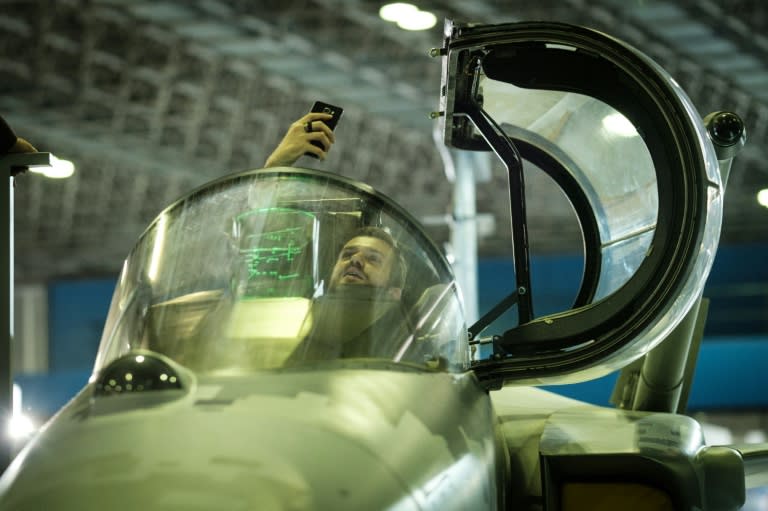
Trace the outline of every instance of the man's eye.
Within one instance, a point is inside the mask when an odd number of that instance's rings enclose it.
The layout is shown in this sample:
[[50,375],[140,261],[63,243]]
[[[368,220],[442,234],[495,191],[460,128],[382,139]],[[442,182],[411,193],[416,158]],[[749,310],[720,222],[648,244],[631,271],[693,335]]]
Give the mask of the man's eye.
[[374,254],[372,254],[368,256],[368,258],[369,262],[377,264],[381,263],[382,258],[381,257],[381,256]]

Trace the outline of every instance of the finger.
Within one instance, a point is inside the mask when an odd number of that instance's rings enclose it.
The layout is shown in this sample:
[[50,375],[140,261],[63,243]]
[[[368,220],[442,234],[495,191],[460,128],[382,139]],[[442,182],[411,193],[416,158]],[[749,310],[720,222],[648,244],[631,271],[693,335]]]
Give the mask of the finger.
[[[289,132],[291,135],[295,135],[304,132],[310,133],[316,131],[331,132],[330,128],[323,122],[323,119],[311,119],[308,114],[295,122],[290,126]],[[322,114],[318,113],[318,115],[332,117],[328,114]],[[310,127],[311,131],[308,131],[308,125],[312,125]]]
[[322,148],[312,144],[307,144],[307,146],[305,152],[311,153],[317,156],[319,159],[324,160],[326,156],[326,153]]
[[321,132],[325,134],[326,136],[332,143],[335,142],[335,135],[332,129],[323,122],[321,121],[313,123],[313,131]]
[[307,123],[312,122],[311,120],[305,120],[303,116],[302,118],[298,120],[291,124],[286,136],[290,134],[293,135],[306,131]]
[[303,124],[309,121],[319,121],[332,119],[333,115],[331,114],[319,112],[310,112],[305,115],[299,120],[300,124]]
[[332,143],[336,142],[335,141],[335,135],[332,129],[325,124],[322,120],[317,120],[313,121],[306,121],[312,123],[311,127],[312,131],[308,132],[306,128],[306,123],[299,124],[301,131],[309,134],[314,133],[323,133],[328,140]]
[[309,133],[307,137],[308,141],[316,141],[323,145],[323,146],[327,152],[333,143],[333,142],[326,134],[325,132],[321,131],[314,131]]

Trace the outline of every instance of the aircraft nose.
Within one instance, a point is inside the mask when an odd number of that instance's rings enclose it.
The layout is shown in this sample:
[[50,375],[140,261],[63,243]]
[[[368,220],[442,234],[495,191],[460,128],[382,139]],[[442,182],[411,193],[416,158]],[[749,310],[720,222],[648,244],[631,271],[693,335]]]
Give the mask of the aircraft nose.
[[[491,423],[468,422],[466,427],[457,426],[465,416],[467,392],[455,393],[456,386],[466,384],[470,396],[479,396],[473,379],[459,380],[450,375],[386,371],[350,369],[329,371],[290,370],[238,377],[232,375],[201,378],[186,392],[177,392],[176,399],[159,401],[148,395],[81,396],[19,454],[0,479],[0,509],[35,511],[42,509],[80,509],[94,511],[108,507],[114,511],[183,509],[193,511],[216,509],[239,510],[427,510],[456,511],[474,508],[473,503],[492,501],[495,494],[490,453]],[[433,416],[420,414],[419,402],[427,391],[439,396],[445,407],[438,423]],[[473,431],[472,441],[467,441],[468,430]]]
[[[379,509],[419,510],[408,490],[385,463],[372,452],[348,436],[338,432],[284,419],[278,422],[265,418],[252,424],[251,433],[244,442],[242,438],[227,439],[229,455],[219,454],[211,458],[208,464],[208,473],[217,472],[225,479],[230,479],[235,487],[219,493],[242,493],[244,503],[257,506],[246,509],[305,510],[328,509],[340,510]],[[217,451],[224,452],[219,444]]]
[[34,455],[10,470],[6,482],[13,485],[7,493],[0,492],[0,508],[10,502],[17,511],[45,509],[97,509],[89,506],[82,507],[83,502],[107,504],[110,509],[156,511],[171,509],[198,511],[214,509],[278,511],[388,509],[407,511],[420,509],[406,486],[376,454],[348,435],[295,416],[276,415],[268,410],[223,410],[214,404],[186,411],[129,417],[119,422],[101,419],[89,420],[74,429],[69,428],[50,443],[44,464],[36,463]]

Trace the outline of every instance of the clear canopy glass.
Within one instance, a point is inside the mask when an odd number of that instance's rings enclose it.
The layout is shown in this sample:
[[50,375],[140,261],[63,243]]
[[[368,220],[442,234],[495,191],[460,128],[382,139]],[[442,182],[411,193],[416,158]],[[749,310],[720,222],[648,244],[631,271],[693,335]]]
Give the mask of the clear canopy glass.
[[573,177],[583,191],[595,216],[600,238],[600,250],[603,262],[595,299],[606,297],[621,287],[637,270],[650,246],[658,215],[658,195],[655,168],[649,149],[633,124],[621,113],[600,100],[577,93],[535,89],[523,89],[510,84],[483,77],[481,84],[484,100],[484,108],[509,136],[525,141],[553,156]]
[[444,257],[398,206],[369,189],[335,175],[300,169],[273,169],[247,172],[219,180],[198,190],[165,210],[142,236],[124,264],[105,325],[95,371],[132,350],[150,350],[162,354],[198,373],[236,372],[285,367],[341,359],[375,359],[407,363],[434,370],[465,370],[468,366],[468,349],[463,308],[455,281]]

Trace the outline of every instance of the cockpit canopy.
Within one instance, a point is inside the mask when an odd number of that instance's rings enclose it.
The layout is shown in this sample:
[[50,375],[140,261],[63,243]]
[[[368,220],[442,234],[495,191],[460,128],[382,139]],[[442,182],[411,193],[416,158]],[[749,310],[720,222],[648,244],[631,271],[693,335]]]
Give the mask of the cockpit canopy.
[[414,364],[428,369],[465,370],[469,363],[465,321],[460,295],[447,262],[407,213],[386,198],[350,180],[322,172],[285,168],[251,171],[223,178],[191,193],[162,212],[143,235],[124,263],[102,336],[95,371],[131,350],[150,350],[162,354],[198,373],[238,372],[294,366],[339,359],[375,359]]

